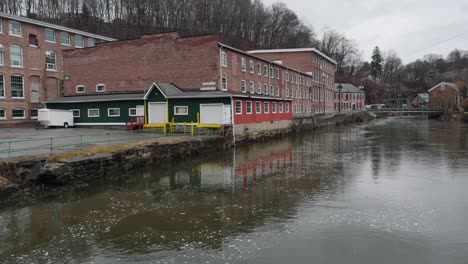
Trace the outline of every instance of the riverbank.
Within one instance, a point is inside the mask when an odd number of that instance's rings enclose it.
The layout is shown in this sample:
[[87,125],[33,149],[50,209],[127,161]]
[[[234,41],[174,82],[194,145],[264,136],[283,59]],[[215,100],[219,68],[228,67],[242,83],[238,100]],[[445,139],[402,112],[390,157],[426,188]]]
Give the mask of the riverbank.
[[[81,186],[86,185],[95,180],[104,180],[119,176],[134,169],[157,164],[161,162],[185,158],[207,152],[222,151],[231,145],[224,137],[216,136],[207,137],[179,137],[161,138],[150,140],[88,148],[81,151],[71,152],[52,155],[0,161],[0,199],[25,196],[60,186]],[[235,136],[237,145],[268,140],[272,138],[293,134],[301,133],[324,127],[345,125],[353,123],[366,122],[380,117],[372,112],[358,112],[326,115],[310,118],[295,119],[290,127],[286,129],[272,130],[244,134]]]

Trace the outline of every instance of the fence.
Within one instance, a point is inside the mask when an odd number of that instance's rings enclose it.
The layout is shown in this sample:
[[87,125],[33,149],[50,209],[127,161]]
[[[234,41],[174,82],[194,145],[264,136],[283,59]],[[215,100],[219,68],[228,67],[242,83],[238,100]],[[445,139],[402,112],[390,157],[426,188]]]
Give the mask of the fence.
[[208,129],[193,127],[188,128],[185,126],[172,126],[165,128],[146,129],[131,131],[113,131],[96,133],[82,134],[59,137],[48,137],[24,139],[20,139],[5,141],[0,141],[0,158],[11,158],[15,156],[29,156],[40,155],[79,150],[89,146],[106,145],[118,143],[126,143],[134,141],[147,140],[154,139],[159,137],[182,136],[226,135],[226,128],[216,129]]

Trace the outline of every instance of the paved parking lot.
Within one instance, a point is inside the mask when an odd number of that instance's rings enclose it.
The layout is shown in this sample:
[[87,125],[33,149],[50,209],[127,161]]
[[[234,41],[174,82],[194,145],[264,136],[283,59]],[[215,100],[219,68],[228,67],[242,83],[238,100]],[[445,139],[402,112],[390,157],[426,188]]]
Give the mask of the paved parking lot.
[[82,146],[104,145],[110,143],[129,142],[135,140],[162,136],[160,134],[150,133],[135,132],[119,130],[80,128],[70,128],[66,129],[62,128],[52,129],[17,128],[0,128],[0,158],[41,155],[77,150]]

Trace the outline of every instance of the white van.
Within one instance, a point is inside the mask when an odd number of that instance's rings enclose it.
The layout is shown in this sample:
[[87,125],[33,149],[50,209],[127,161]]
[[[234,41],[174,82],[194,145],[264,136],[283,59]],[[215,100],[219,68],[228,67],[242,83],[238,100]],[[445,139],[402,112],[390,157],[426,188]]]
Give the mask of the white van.
[[74,126],[74,122],[73,111],[71,110],[67,110],[45,109],[39,109],[38,112],[38,124],[45,127],[62,127],[66,128]]

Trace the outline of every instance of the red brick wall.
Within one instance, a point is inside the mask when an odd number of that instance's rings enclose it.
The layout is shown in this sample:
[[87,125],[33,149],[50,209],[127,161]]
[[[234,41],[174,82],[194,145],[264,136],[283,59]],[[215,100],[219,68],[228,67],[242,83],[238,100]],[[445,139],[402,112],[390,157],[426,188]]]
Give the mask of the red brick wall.
[[[292,120],[293,116],[292,109],[292,102],[290,101],[261,99],[247,98],[234,98],[234,120],[235,124],[245,124],[258,123],[272,121],[288,120]],[[236,101],[241,102],[242,106],[242,113],[237,115],[236,110]],[[252,109],[251,114],[247,113],[247,102],[252,102]],[[256,102],[260,102],[261,108],[261,113],[256,113]],[[265,113],[265,103],[269,103],[269,109],[268,113]],[[273,103],[276,103],[276,112],[273,112]],[[283,110],[284,111],[280,112],[280,103],[284,104],[283,105]],[[289,112],[286,111],[286,104],[289,104]]]
[[98,44],[96,48],[76,50],[71,50],[64,53],[65,74],[70,75],[70,80],[65,81],[65,95],[76,95],[75,89],[77,85],[85,85],[87,94],[96,94],[96,84],[105,84],[106,93],[148,89],[148,83],[157,82],[170,82],[184,88],[201,88],[204,82],[218,82],[219,55],[216,36],[207,36],[188,38],[176,38],[176,34],[162,34],[158,35],[145,36],[136,40]]
[[[363,108],[365,105],[365,94],[361,93],[345,93],[341,92],[343,93],[335,93],[335,107],[338,112],[340,108],[339,105],[341,102],[341,111],[359,110]],[[341,99],[338,97],[341,96]]]
[[442,85],[439,85],[434,89],[429,92],[429,109],[439,110],[440,109],[445,109],[450,108],[457,104],[458,93],[458,89],[456,87],[449,84],[445,84],[445,90],[442,90]]

